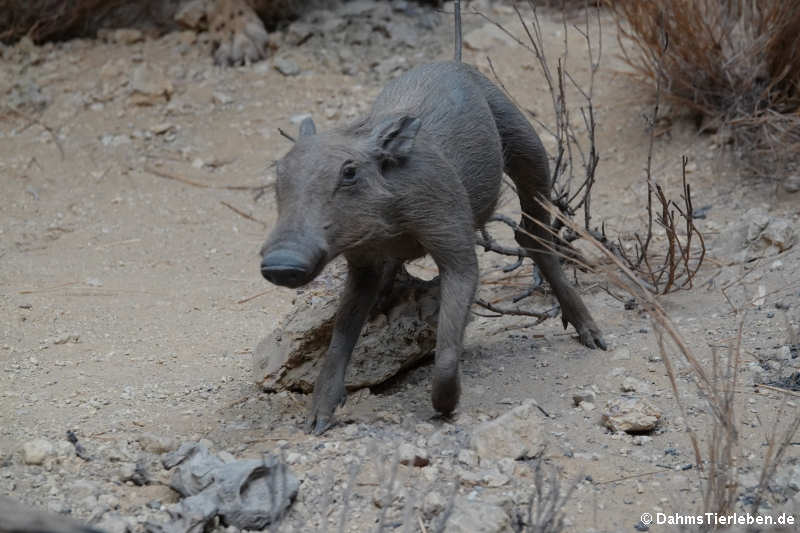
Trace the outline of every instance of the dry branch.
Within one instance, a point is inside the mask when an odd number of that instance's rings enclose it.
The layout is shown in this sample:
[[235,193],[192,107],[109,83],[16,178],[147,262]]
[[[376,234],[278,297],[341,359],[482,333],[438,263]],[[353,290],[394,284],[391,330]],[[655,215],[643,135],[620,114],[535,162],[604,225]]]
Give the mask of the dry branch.
[[[648,218],[647,233],[645,237],[635,234],[636,244],[634,251],[631,255],[621,246],[614,249],[632,271],[636,272],[648,285],[651,291],[660,294],[666,294],[679,290],[690,290],[693,286],[693,282],[705,258],[706,250],[704,237],[694,223],[694,211],[690,186],[686,180],[687,157],[682,158],[682,207],[672,200],[668,199],[661,186],[653,182],[650,176],[650,157],[648,157],[647,181],[648,189],[647,214]],[[653,244],[653,220],[663,229],[666,237],[666,247],[660,259],[651,248]],[[660,213],[655,215],[653,211],[653,195],[660,206]]]
[[255,222],[259,224],[263,227],[267,227],[267,223],[254,217],[243,211],[224,201],[219,201],[222,205],[228,208],[237,214],[248,220]]
[[[527,2],[532,17],[526,17],[515,3],[514,9],[526,39],[519,38],[502,25],[479,12],[474,12],[497,27],[535,57],[548,86],[555,117],[555,126],[551,128],[531,117],[556,140],[550,197],[561,212],[571,218],[583,209],[584,225],[588,230],[591,219],[591,194],[599,161],[596,139],[596,124],[593,99],[594,81],[602,52],[602,40],[595,45],[590,36],[594,25],[601,26],[597,9],[588,9],[595,3],[584,0],[580,3],[586,8],[580,25],[573,26],[584,37],[590,76],[585,88],[563,67],[568,53],[565,39],[564,47],[555,65],[551,65],[545,53],[545,41],[535,1]],[[531,257],[531,251],[519,247],[500,245],[485,228],[478,239],[478,244],[487,251],[519,258],[516,262],[503,268],[506,273],[522,267],[524,257]],[[536,317],[539,322],[557,315],[558,307],[543,311],[528,310],[516,305],[503,305],[478,299],[477,304],[495,313]],[[569,243],[575,238],[573,234],[559,234],[563,224],[557,219],[554,223],[555,249],[558,255],[581,265],[586,261]],[[588,135],[583,145],[579,139],[568,102],[567,91],[571,87],[581,96],[580,119]],[[512,298],[514,304],[531,295],[542,283],[535,266],[532,281],[526,290]],[[495,215],[491,220],[504,223],[515,232],[519,230],[517,223],[503,215]],[[508,92],[489,59],[489,66],[499,85],[516,105],[516,99]],[[567,30],[567,14],[562,12],[565,35]],[[573,188],[578,173],[582,175],[578,186]]]
[[561,308],[557,305],[546,311],[541,312],[522,308],[518,306],[499,306],[476,297],[475,304],[499,315],[524,316],[534,317],[538,319],[534,325],[540,323],[549,318],[553,318],[557,316]]
[[3,113],[14,115],[27,121],[27,125],[22,129],[26,129],[32,125],[37,125],[44,129],[53,140],[60,154],[61,159],[65,160],[65,151],[56,131],[53,128],[36,117],[10,106],[5,106]]
[[180,182],[194,187],[201,188],[228,190],[251,191],[261,191],[271,186],[271,183],[260,185],[217,185],[200,182],[186,177],[180,174],[151,165],[145,165],[143,168],[144,171],[155,176]]

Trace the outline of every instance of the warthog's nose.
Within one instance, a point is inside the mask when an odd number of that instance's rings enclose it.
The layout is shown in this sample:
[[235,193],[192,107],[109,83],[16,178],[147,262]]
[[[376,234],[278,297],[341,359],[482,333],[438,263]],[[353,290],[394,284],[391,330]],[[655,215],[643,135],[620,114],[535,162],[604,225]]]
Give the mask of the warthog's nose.
[[261,272],[264,278],[274,284],[293,288],[298,287],[308,282],[313,271],[314,265],[310,264],[307,259],[292,250],[282,249],[278,249],[270,252],[263,256],[261,267]]

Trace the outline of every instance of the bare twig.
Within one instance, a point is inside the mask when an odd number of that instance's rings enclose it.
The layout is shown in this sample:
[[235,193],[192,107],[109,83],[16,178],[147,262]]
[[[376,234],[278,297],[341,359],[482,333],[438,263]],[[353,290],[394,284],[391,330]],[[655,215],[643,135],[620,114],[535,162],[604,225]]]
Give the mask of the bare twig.
[[564,529],[566,514],[564,510],[570,497],[577,487],[582,476],[577,476],[567,487],[563,494],[557,472],[552,472],[545,478],[541,457],[534,462],[534,491],[528,506],[527,521],[528,530],[532,533],[555,533],[560,532]]
[[161,169],[151,165],[145,165],[142,169],[146,172],[159,177],[181,182],[195,187],[202,188],[226,190],[260,191],[273,185],[272,183],[261,185],[217,185],[204,183],[196,181],[169,170]]
[[220,201],[220,203],[234,212],[246,219],[250,220],[259,224],[263,227],[267,227],[267,223],[252,216],[242,211],[228,203],[224,201]]
[[342,507],[340,515],[339,524],[337,529],[338,533],[344,533],[347,520],[349,517],[350,500],[352,495],[353,488],[356,479],[361,470],[361,461],[360,459],[350,465],[349,469],[350,473],[348,481],[342,499]]
[[[777,424],[773,425],[768,440],[768,445],[758,487],[751,508],[753,513],[757,512],[762,502],[770,481],[774,476],[778,466],[780,465],[784,455],[790,445],[791,445],[795,435],[800,431],[800,414],[794,409],[792,409],[793,417],[787,425],[781,424]],[[776,416],[776,421],[781,419],[785,412],[785,403],[781,408]],[[779,428],[785,428],[781,434]]]
[[673,471],[670,469],[665,468],[661,470],[645,472],[621,477],[603,481],[597,481],[593,483],[596,485],[602,485],[616,483],[633,479],[666,473]]
[[400,461],[399,454],[399,449],[395,449],[391,465],[391,472],[388,480],[388,484],[384,487],[380,487],[383,489],[381,509],[376,529],[376,533],[381,533],[386,525],[384,524],[387,510],[391,506],[394,494],[394,486],[395,484]]
[[281,128],[278,128],[279,134],[291,142],[294,143],[296,142],[296,139]]
[[247,297],[241,299],[236,301],[237,304],[243,304],[260,297],[268,294],[273,291],[270,289],[258,293],[254,295]]
[[317,530],[318,533],[328,533],[329,523],[328,517],[330,510],[331,502],[333,497],[333,493],[335,486],[335,480],[333,471],[330,469],[325,477],[326,481],[323,487],[322,496],[322,500],[320,506],[320,526]]
[[19,294],[23,295],[39,293],[45,292],[49,292],[55,290],[74,285],[77,285],[81,282],[75,281],[69,282],[47,287],[34,289],[28,289],[20,290]]
[[706,479],[703,502],[704,512],[722,515],[730,514],[734,509],[738,493],[738,476],[736,460],[737,455],[738,435],[734,407],[734,398],[738,377],[738,372],[741,359],[741,344],[745,315],[743,311],[738,318],[737,335],[731,340],[727,350],[727,360],[724,370],[720,363],[719,354],[716,348],[712,348],[712,385],[718,408],[718,415],[713,421],[711,438],[708,445],[708,474]]
[[455,506],[455,502],[458,492],[460,481],[456,480],[453,484],[453,487],[447,504],[444,509],[440,514],[439,520],[434,530],[437,533],[444,533],[446,525],[454,510]]
[[476,298],[475,303],[481,307],[493,312],[501,315],[524,316],[534,317],[538,319],[534,324],[538,324],[547,319],[557,317],[560,311],[560,307],[557,305],[549,310],[541,312],[527,309],[523,309],[517,306],[514,307],[500,306],[495,305],[480,298]]
[[56,131],[51,127],[39,119],[11,106],[5,106],[5,111],[9,113],[17,116],[27,121],[29,125],[24,127],[26,128],[31,125],[37,125],[44,129],[50,136],[53,140],[59,151],[62,160],[65,160],[65,151]]
[[756,387],[765,389],[800,398],[800,393],[796,392],[783,388],[760,383],[756,385]]
[[95,248],[98,250],[103,250],[118,246],[133,244],[141,242],[141,238],[131,238],[133,239],[128,239],[120,241],[117,241],[105,244],[99,245]]

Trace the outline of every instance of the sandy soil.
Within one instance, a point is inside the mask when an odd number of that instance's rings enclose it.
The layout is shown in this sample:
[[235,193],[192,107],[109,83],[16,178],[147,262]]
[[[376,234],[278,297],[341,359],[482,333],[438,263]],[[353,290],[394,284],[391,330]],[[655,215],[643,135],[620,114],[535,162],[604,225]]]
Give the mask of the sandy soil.
[[[97,523],[112,515],[122,517],[125,529],[142,530],[144,521],[167,517],[160,505],[176,499],[160,482],[169,478],[139,439],[149,433],[177,442],[203,438],[241,458],[283,450],[303,484],[284,526],[301,532],[317,526],[324,511],[333,525],[338,520],[350,463],[361,461],[362,469],[352,495],[349,531],[374,529],[379,512],[377,495],[397,442],[410,441],[430,453],[430,467],[399,467],[397,497],[388,509],[396,524],[403,523],[404,507],[424,485],[447,498],[456,479],[459,496],[501,506],[513,520],[519,495],[532,492],[529,463],[471,464],[458,458],[473,428],[532,397],[547,412],[545,461],[565,484],[579,474],[581,482],[567,505],[567,531],[632,531],[643,512],[695,513],[702,508],[705,473],[697,471],[685,424],[697,430],[706,457],[712,419],[686,365],[676,359],[685,416],[678,410],[648,316],[609,295],[603,276],[577,273],[577,281],[611,348],[608,352],[587,350],[555,319],[531,329],[527,318],[475,318],[469,326],[463,366],[464,396],[455,418],[447,422],[435,417],[429,401],[430,366],[419,366],[374,391],[353,396],[339,416],[343,422],[321,437],[304,435],[301,425],[310,397],[289,393],[266,395],[256,389],[251,370],[252,349],[291,309],[297,292],[268,285],[260,276],[258,250],[276,216],[271,189],[231,190],[230,186],[264,187],[275,178],[270,164],[290,147],[277,130],[295,131],[290,117],[310,111],[322,129],[365,111],[390,74],[378,72],[365,51],[345,59],[359,68],[344,75],[335,48],[318,37],[299,47],[283,46],[303,70],[299,76],[283,76],[269,62],[241,68],[213,68],[206,44],[179,33],[130,44],[77,41],[35,48],[19,45],[4,50],[2,88],[23,87],[23,104],[35,105],[34,85],[49,100],[42,112],[26,107],[25,116],[7,114],[0,124],[0,381],[0,493]],[[694,290],[672,294],[660,300],[708,369],[715,347],[722,353],[736,333],[737,320],[719,287],[747,275],[731,292],[745,311],[741,373],[737,390],[741,507],[757,482],[769,434],[797,411],[798,395],[752,386],[796,373],[800,362],[787,347],[798,340],[798,248],[751,263],[722,266],[727,260],[713,248]],[[594,93],[601,158],[593,202],[594,219],[611,235],[631,236],[644,222],[647,93],[625,76],[612,20],[602,16],[602,59]],[[680,156],[688,156],[695,206],[712,206],[699,226],[710,244],[725,236],[749,208],[762,207],[799,230],[797,199],[773,183],[744,176],[709,136],[698,136],[690,122],[677,120],[655,143],[654,176],[672,196],[680,192]],[[487,55],[510,93],[545,123],[552,119],[550,96],[532,55],[518,46],[498,41],[485,51],[465,50],[464,59],[489,73]],[[662,424],[646,437],[609,432],[599,417],[607,400],[618,398],[626,376],[642,384],[635,393],[663,411]],[[36,437],[60,442],[73,429],[96,461],[60,456],[39,465],[25,465],[20,447]],[[786,484],[800,457],[795,441],[778,472],[765,514],[800,508],[796,491]],[[444,19],[424,46],[382,52],[390,59],[402,54],[408,65],[451,56],[447,25]],[[143,65],[160,73],[149,81],[171,84],[171,98],[146,96],[150,105],[134,105],[131,94],[134,72]],[[581,84],[588,80],[588,68],[580,35],[570,27],[568,68]],[[555,59],[564,46],[564,29],[556,13],[546,12],[542,20],[548,55]],[[145,458],[155,483],[141,487],[119,477],[119,465]],[[412,504],[414,528],[433,527],[442,510],[422,495]],[[596,388],[595,409],[573,406],[572,393],[587,386]],[[482,254],[487,278],[508,260]],[[489,467],[510,478],[499,485],[479,476]],[[523,33],[505,8],[492,13],[519,34]],[[534,307],[549,307],[551,296],[532,296]],[[466,17],[467,31],[485,26],[481,19]],[[157,173],[179,176],[204,186],[165,178]],[[329,509],[322,505],[325,493],[334,495]],[[767,297],[753,305],[760,286]]]

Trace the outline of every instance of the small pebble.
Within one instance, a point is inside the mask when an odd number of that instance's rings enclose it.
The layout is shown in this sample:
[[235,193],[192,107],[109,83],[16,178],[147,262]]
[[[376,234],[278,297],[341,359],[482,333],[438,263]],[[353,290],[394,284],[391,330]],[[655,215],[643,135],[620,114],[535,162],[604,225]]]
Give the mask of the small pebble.
[[282,74],[286,76],[294,76],[299,75],[301,71],[299,66],[293,59],[281,56],[275,58],[273,65],[275,69]]
[[52,443],[45,439],[40,438],[28,442],[23,445],[23,460],[25,464],[32,465],[41,465],[47,457],[53,455],[55,449]]

